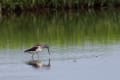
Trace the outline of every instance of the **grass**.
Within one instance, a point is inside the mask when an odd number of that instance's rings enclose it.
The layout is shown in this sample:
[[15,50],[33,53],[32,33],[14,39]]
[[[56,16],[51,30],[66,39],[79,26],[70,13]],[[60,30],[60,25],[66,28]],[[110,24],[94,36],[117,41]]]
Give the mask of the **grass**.
[[[95,44],[101,44],[105,45],[115,43],[119,43],[120,41],[120,26],[119,28],[120,22],[120,12],[114,11],[105,11],[97,13],[93,11],[91,13],[85,12],[81,13],[77,12],[65,13],[52,13],[48,15],[47,14],[39,15],[22,15],[18,17],[14,16],[14,15],[7,17],[2,17],[2,19],[0,23],[1,28],[0,31],[0,37],[1,35],[0,42],[0,47],[3,48],[1,47],[5,48],[6,46],[10,48],[12,47],[13,48],[27,46],[31,46],[38,43],[45,43],[56,46],[78,45],[81,46],[89,42]],[[6,44],[5,46],[3,45]]]
[[5,10],[8,11],[22,10],[26,11],[24,10],[34,10],[38,9],[37,10],[41,8],[57,9],[79,9],[94,8],[109,7],[113,7],[117,8],[115,7],[120,7],[120,0],[68,0],[70,1],[66,0],[1,0],[0,3],[0,5],[3,11]]

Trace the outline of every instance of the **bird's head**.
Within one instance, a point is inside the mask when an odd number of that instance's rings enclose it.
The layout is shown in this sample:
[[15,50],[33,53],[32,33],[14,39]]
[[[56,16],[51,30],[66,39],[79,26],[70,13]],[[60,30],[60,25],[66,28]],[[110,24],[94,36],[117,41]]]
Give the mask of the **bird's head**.
[[48,49],[48,52],[50,56],[49,46],[47,45],[42,45],[42,48],[44,48]]
[[48,49],[48,52],[50,56],[49,46],[45,44],[44,45],[42,44],[38,44],[35,46],[39,47]]

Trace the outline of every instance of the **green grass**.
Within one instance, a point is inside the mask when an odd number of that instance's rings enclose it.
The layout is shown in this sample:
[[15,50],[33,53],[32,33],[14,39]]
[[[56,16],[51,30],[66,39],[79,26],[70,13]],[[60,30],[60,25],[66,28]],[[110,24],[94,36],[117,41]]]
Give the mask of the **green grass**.
[[36,6],[38,7],[42,6],[43,7],[47,7],[58,8],[62,8],[66,7],[70,8],[77,7],[75,8],[87,7],[91,6],[92,7],[97,7],[97,6],[101,7],[105,5],[107,5],[107,7],[116,6],[114,5],[119,6],[120,6],[120,0],[68,0],[70,1],[66,0],[1,0],[0,3],[3,8],[7,8],[5,7],[9,5],[10,10],[11,9],[14,9],[16,4],[17,5],[18,5],[22,8],[27,8],[25,7],[29,8],[27,7],[31,8],[32,6],[32,8]]
[[81,46],[89,42],[95,44],[106,44],[119,43],[120,41],[120,26],[119,28],[120,22],[120,12],[114,11],[105,11],[97,13],[93,11],[94,12],[89,13],[85,12],[81,13],[77,12],[72,13],[59,13],[61,12],[56,13],[52,13],[48,15],[42,14],[44,15],[22,15],[19,17],[17,17],[13,15],[9,17],[2,17],[0,24],[1,29],[0,30],[0,37],[1,35],[0,42],[0,47],[3,48],[1,47],[5,48],[7,46],[5,45],[6,43],[8,48],[15,48],[25,46],[31,46],[38,43],[45,43],[56,46],[78,45]]

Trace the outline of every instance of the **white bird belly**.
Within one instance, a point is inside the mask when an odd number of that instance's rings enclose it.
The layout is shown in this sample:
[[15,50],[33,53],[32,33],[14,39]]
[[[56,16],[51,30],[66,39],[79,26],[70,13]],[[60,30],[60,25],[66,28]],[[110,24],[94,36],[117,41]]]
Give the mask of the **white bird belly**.
[[40,48],[36,49],[36,52],[41,52],[42,50],[43,49]]

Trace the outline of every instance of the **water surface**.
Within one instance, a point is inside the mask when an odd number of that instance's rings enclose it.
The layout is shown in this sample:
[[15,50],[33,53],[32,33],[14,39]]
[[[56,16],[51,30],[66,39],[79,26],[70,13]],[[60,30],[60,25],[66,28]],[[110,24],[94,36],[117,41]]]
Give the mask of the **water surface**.
[[[118,74],[120,74],[119,68],[120,66],[119,60],[120,37],[120,26],[119,28],[120,22],[120,16],[119,11],[110,10],[97,12],[98,11],[91,11],[93,10],[86,12],[57,12],[42,14],[25,14],[18,16],[14,15],[6,16],[1,16],[0,21],[0,37],[1,35],[0,42],[0,79],[3,80],[34,80],[32,79],[38,80],[42,79],[47,80],[71,80],[75,79],[77,80],[81,79],[86,80],[119,80],[120,78]],[[39,43],[43,44],[47,44],[50,46],[51,56],[48,56],[47,51],[48,50],[44,50],[44,51],[40,53],[40,59],[39,61],[46,65],[48,65],[50,58],[50,62],[51,66],[49,66],[41,67],[37,68],[31,65],[28,65],[28,62],[31,61],[31,55],[26,53],[24,53],[24,50],[33,46],[34,45],[39,44]],[[37,56],[34,57],[37,59]]]

